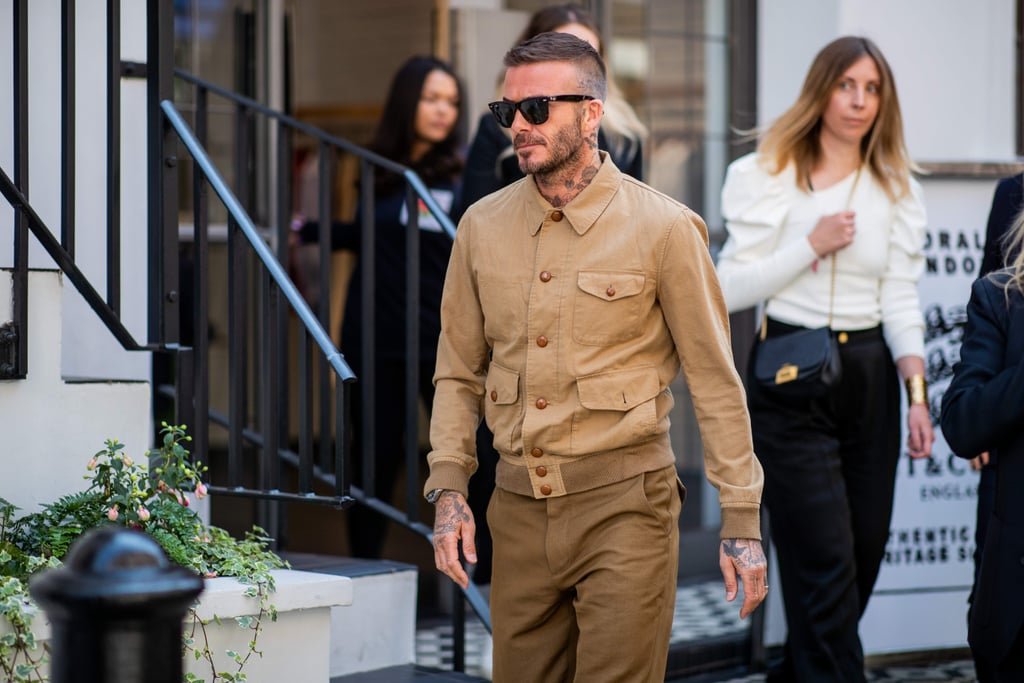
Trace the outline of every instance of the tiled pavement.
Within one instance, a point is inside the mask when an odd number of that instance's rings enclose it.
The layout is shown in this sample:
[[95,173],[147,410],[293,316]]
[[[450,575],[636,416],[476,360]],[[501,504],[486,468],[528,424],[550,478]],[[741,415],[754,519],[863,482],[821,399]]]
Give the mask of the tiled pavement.
[[[725,602],[721,580],[716,580],[679,586],[671,640],[673,647],[683,642],[728,635],[744,631],[749,624],[739,619],[737,606]],[[912,682],[917,683],[969,683],[975,680],[973,666],[969,659],[962,658],[951,661],[926,661],[922,657],[910,664],[893,664],[893,660],[868,662],[867,680],[872,683]],[[440,622],[436,624],[421,624],[416,635],[416,663],[418,667],[450,670],[452,647],[450,623]],[[490,681],[490,636],[479,622],[471,618],[467,622],[466,653],[466,673]],[[696,683],[762,683],[765,679],[764,674],[725,673],[709,674],[687,679]]]

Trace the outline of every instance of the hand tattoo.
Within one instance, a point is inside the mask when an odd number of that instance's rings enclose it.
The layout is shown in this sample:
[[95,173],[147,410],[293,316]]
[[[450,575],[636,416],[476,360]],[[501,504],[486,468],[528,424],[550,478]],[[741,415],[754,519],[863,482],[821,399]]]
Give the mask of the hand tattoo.
[[722,539],[722,546],[724,553],[734,561],[738,568],[749,568],[764,565],[766,561],[761,543],[755,543],[748,539]]
[[469,521],[470,517],[463,499],[456,491],[446,491],[441,495],[435,510],[434,532],[435,538],[440,535],[452,533],[456,533],[463,524]]

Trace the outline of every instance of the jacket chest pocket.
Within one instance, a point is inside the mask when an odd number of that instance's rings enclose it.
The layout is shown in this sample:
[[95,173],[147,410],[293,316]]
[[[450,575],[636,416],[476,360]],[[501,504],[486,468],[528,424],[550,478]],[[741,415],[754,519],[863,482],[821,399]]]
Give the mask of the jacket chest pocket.
[[637,337],[642,333],[641,323],[643,319],[645,273],[634,271],[588,270],[578,272],[573,313],[573,337],[579,343],[589,345],[604,345],[621,343]]

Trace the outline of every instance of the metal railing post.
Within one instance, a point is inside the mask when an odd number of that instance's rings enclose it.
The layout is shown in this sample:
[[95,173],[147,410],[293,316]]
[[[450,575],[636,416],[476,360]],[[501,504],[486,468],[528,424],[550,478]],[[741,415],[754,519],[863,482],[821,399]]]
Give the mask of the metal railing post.
[[149,290],[149,342],[159,345],[179,342],[178,241],[178,200],[176,138],[173,128],[163,115],[160,103],[173,99],[174,58],[173,47],[175,18],[173,0],[148,0],[147,37],[147,73],[148,171],[149,272],[151,280]]

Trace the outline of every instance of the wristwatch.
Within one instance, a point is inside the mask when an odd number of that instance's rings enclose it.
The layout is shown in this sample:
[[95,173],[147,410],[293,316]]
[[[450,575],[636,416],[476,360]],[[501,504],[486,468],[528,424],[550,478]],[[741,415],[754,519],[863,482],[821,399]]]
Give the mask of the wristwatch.
[[426,499],[428,503],[435,504],[438,500],[443,492],[446,490],[442,488],[437,488],[432,490],[426,494]]

